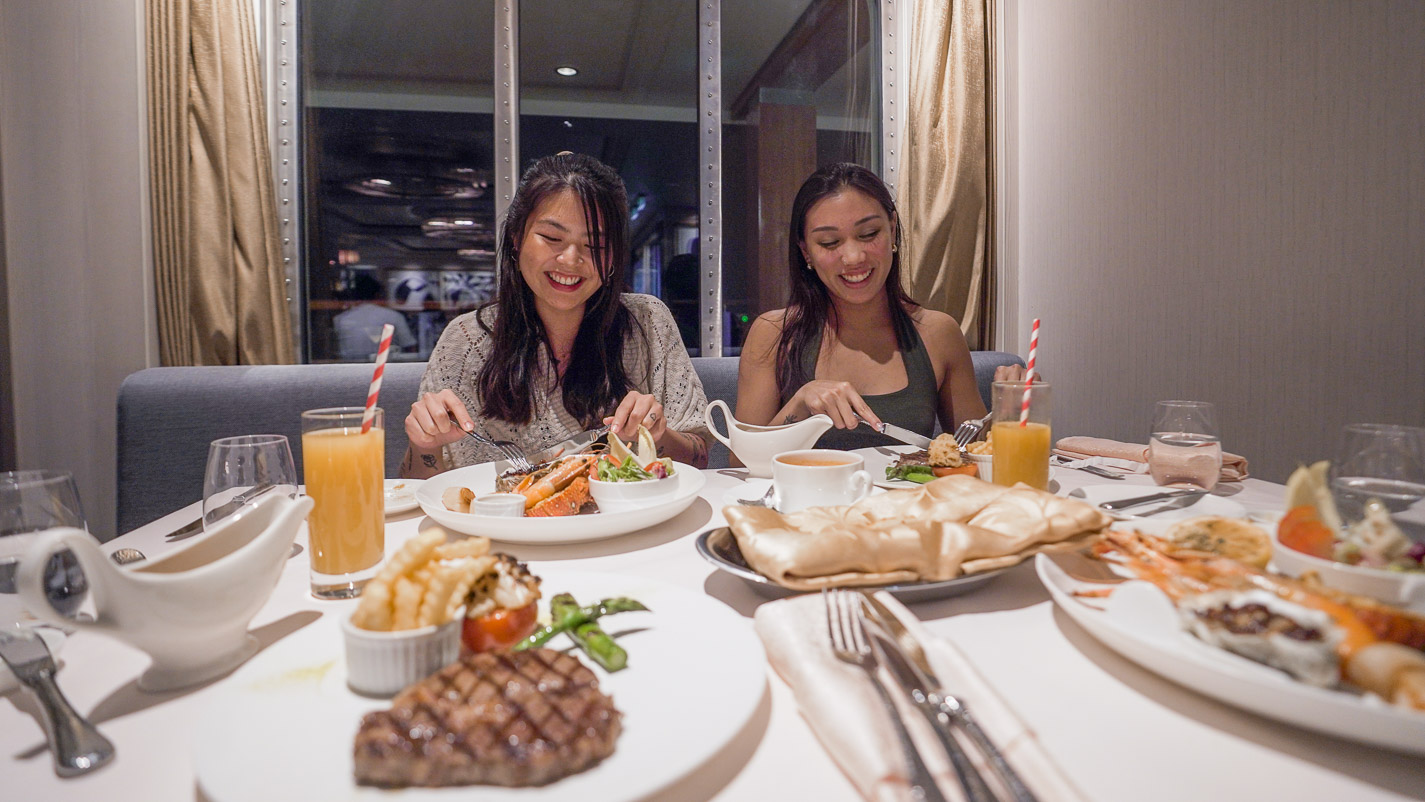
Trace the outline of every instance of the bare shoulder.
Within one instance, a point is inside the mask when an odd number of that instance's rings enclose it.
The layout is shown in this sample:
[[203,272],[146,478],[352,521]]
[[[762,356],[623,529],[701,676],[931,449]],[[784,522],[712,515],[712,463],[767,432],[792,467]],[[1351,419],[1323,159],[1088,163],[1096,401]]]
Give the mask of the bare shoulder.
[[761,362],[771,361],[781,337],[786,313],[784,308],[766,312],[758,316],[750,326],[741,353],[752,361]]

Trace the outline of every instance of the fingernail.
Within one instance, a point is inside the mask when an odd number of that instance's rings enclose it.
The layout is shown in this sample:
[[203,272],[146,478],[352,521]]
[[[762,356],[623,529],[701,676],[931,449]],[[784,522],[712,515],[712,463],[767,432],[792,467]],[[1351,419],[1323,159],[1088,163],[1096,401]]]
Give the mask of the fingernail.
[[463,425],[463,429],[467,431],[471,431],[475,428],[473,422],[468,422]]

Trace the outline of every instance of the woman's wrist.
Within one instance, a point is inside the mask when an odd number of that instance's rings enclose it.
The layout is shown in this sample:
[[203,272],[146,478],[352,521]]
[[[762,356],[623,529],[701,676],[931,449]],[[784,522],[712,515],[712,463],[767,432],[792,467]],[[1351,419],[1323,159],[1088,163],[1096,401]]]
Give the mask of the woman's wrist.
[[399,475],[403,478],[428,478],[442,472],[446,469],[443,457],[443,449],[439,447],[432,449],[421,448],[410,443],[399,468]]

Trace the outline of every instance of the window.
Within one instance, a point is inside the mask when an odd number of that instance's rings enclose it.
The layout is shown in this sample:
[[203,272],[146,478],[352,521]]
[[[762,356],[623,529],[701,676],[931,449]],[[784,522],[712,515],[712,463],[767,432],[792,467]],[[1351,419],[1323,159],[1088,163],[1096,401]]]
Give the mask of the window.
[[[879,10],[875,0],[801,0],[785,3],[726,0],[713,3],[720,45],[700,50],[700,4],[692,0],[640,3],[633,0],[525,0],[518,5],[516,90],[520,113],[514,135],[518,163],[566,149],[594,155],[619,171],[629,190],[632,246],[629,290],[661,296],[674,313],[690,352],[700,353],[705,330],[704,279],[710,265],[721,292],[721,350],[734,354],[755,314],[785,304],[787,218],[797,186],[818,164],[852,159],[877,169],[880,151]],[[282,85],[278,95],[299,102],[301,238],[291,247],[300,263],[303,358],[311,362],[369,360],[381,320],[398,323],[396,359],[425,360],[446,323],[488,299],[494,288],[498,121],[495,114],[504,88],[495,71],[497,6],[461,0],[299,0],[297,86]],[[721,94],[711,102],[702,96],[703,70],[716,67]],[[710,153],[699,142],[704,117],[720,133],[721,147]],[[702,215],[710,190],[721,202]]]

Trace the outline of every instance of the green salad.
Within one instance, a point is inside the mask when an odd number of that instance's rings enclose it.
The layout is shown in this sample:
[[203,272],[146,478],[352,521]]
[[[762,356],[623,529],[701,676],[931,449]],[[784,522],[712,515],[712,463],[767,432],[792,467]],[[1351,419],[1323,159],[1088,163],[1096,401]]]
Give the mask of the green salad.
[[671,460],[667,458],[658,459],[641,468],[633,456],[625,457],[621,463],[607,456],[598,461],[596,466],[597,480],[612,482],[634,482],[666,478],[673,475],[673,465]]

